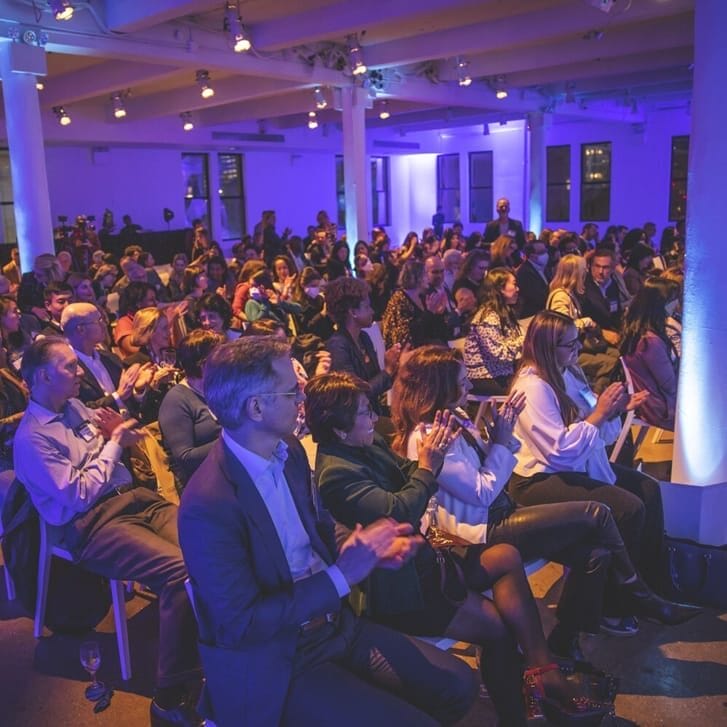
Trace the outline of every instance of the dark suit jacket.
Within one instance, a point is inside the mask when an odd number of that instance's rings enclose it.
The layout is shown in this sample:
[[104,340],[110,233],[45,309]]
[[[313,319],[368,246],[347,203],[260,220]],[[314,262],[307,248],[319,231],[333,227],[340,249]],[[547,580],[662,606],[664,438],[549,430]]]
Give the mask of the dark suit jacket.
[[[91,408],[109,407],[118,411],[118,407],[113,397],[105,393],[92,373],[79,357],[79,364],[84,372],[81,382],[80,392],[78,398],[85,404]],[[111,353],[100,350],[99,356],[102,363],[108,372],[115,387],[119,384],[120,376],[124,366],[120,359]],[[130,411],[134,408],[132,403]]]
[[517,270],[516,277],[519,288],[518,303],[518,318],[527,318],[534,315],[538,312],[545,309],[549,290],[548,284],[531,263],[526,260]]
[[[513,236],[517,244],[519,250],[522,250],[526,243],[523,226],[521,222],[510,218],[508,221],[508,230],[515,234]],[[494,242],[500,235],[500,222],[498,218],[487,223],[483,237],[483,242],[488,243]]]
[[[210,717],[222,727],[239,725],[267,727],[279,723],[288,688],[301,624],[329,612],[339,611],[343,606],[331,579],[324,571],[293,583],[287,560],[268,510],[245,469],[220,438],[185,488],[181,503],[178,522],[180,542],[194,592],[200,637],[200,651],[205,672],[207,704],[212,706]],[[312,548],[329,564],[335,557],[333,522],[318,506],[304,449],[295,439],[289,439],[285,475]]]
[[612,330],[620,332],[623,307],[619,290],[617,283],[612,279],[604,297],[599,287],[594,281],[589,273],[586,278],[585,293],[580,299],[583,316],[590,317],[603,329]]

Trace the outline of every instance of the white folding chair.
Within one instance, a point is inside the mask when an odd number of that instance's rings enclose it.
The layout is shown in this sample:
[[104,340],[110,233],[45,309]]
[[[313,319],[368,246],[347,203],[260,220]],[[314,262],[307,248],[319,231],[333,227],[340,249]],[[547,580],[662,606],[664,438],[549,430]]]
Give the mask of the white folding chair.
[[[13,470],[6,470],[0,474],[0,511],[1,513],[4,501],[10,486],[15,478]],[[3,565],[6,593],[8,601],[13,601],[16,597],[15,587],[13,581],[5,562]],[[1,519],[0,522],[0,541],[2,541],[3,531]]]
[[[659,443],[663,434],[663,430],[636,416],[635,411],[631,410],[626,413],[620,433],[614,445],[609,459],[612,464],[616,462],[627,437],[632,427],[639,427],[634,442],[634,452],[636,453],[643,442],[649,429],[654,429],[654,434],[652,439],[653,443]],[[631,397],[635,392],[633,379],[627,365],[622,357],[619,358],[624,374],[625,383],[627,392]]]
[[[41,638],[43,631],[52,559],[56,557],[72,562],[74,558],[69,551],[51,542],[53,537],[46,522],[40,519],[40,541],[36,604],[34,620],[34,637]],[[132,675],[124,592],[124,582],[120,580],[110,579],[110,584],[114,615],[114,619],[122,679],[129,680]]]

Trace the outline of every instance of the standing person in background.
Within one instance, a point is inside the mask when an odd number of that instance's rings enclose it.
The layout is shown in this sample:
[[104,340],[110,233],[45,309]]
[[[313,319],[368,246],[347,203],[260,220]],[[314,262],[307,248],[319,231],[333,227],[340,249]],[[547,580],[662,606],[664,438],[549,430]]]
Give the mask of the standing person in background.
[[432,217],[432,227],[435,235],[441,240],[443,236],[444,232],[445,217],[442,205],[438,205],[436,212]]
[[520,221],[510,218],[510,203],[508,199],[503,197],[497,200],[496,209],[498,217],[486,224],[483,240],[486,243],[492,243],[499,237],[503,235],[510,237],[516,242],[518,250],[522,250],[526,243],[523,226]]

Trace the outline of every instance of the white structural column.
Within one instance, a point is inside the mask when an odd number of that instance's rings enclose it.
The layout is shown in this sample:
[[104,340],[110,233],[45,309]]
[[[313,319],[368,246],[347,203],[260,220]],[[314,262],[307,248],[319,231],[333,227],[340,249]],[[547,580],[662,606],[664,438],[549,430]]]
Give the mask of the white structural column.
[[46,74],[45,52],[40,48],[4,40],[0,44],[0,68],[13,189],[15,218],[22,270],[30,272],[36,255],[54,252],[53,234],[40,107],[36,85],[36,76]]
[[354,86],[341,88],[345,201],[346,213],[346,234],[351,250],[358,239],[369,239],[369,199],[366,150],[365,109],[370,102],[367,90]]
[[727,168],[727,136],[724,129],[724,119],[727,115],[727,95],[717,91],[724,87],[724,74],[727,67],[727,45],[724,41],[724,29],[727,25],[727,3],[722,0],[697,0],[695,10],[695,59],[688,181],[687,252],[682,344],[672,480],[681,484],[665,488],[665,504],[669,531],[710,544],[727,544],[727,381],[724,374],[727,357],[727,321],[723,268],[714,261],[723,253],[718,230],[722,229],[725,201],[724,173]]
[[527,211],[527,218],[525,222],[526,229],[534,231],[537,236],[544,227],[545,216],[546,162],[545,139],[545,115],[541,112],[535,112],[528,115],[527,123],[528,147],[528,187],[526,191],[528,195],[524,206]]

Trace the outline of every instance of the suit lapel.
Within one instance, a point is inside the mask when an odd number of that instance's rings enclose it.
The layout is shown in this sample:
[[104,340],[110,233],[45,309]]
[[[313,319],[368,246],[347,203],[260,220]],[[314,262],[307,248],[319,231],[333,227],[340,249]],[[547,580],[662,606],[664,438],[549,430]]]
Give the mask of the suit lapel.
[[79,363],[84,372],[83,380],[87,387],[91,388],[93,391],[93,399],[97,399],[104,396],[104,392],[100,384],[92,372],[82,360],[78,357]]

